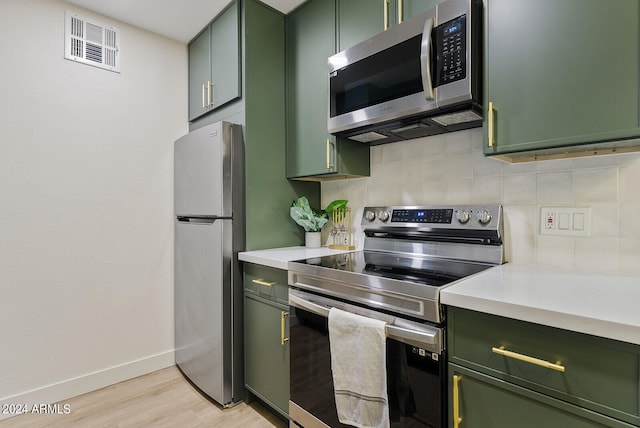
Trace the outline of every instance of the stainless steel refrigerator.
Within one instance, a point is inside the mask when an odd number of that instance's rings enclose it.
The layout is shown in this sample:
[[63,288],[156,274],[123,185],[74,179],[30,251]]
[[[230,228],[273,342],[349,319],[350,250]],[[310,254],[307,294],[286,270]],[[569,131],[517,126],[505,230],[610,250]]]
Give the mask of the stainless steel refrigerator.
[[244,247],[244,167],[242,127],[225,122],[218,122],[193,131],[177,140],[174,147],[175,244],[174,253],[175,321],[175,357],[177,365],[185,376],[206,395],[224,406],[230,406],[242,400],[244,395],[243,366],[242,281],[237,255]]

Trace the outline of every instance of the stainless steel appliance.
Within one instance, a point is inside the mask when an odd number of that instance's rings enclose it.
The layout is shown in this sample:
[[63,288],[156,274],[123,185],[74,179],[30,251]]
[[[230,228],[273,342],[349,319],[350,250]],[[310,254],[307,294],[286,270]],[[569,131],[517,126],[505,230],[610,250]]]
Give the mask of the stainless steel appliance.
[[244,200],[243,149],[241,126],[220,122],[199,129],[182,137],[174,143],[175,247],[175,360],[182,373],[205,394],[222,405],[228,406],[243,399],[244,389],[243,378],[242,291],[241,273],[236,254],[244,247],[244,221],[243,208]]
[[504,262],[502,208],[498,205],[397,207],[365,207],[361,224],[365,234],[364,250],[289,263],[290,345],[290,394],[289,413],[294,422],[304,427],[341,427],[335,407],[327,317],[332,307],[367,317],[386,321],[386,351],[387,383],[391,427],[420,427],[443,428],[447,426],[445,321],[445,312],[439,302],[439,293],[443,287]]
[[374,145],[482,126],[482,0],[444,0],[435,7],[401,24],[337,54],[329,58],[329,100],[328,129],[330,133]]

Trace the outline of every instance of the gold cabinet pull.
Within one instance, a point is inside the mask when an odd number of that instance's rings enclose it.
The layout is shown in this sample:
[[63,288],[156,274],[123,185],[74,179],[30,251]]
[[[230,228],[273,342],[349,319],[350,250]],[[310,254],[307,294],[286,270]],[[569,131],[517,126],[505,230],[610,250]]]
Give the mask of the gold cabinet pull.
[[453,378],[453,424],[454,428],[458,428],[460,423],[462,423],[462,418],[460,417],[459,400],[459,384],[462,378],[462,377],[458,375],[454,375]]
[[493,347],[492,352],[505,357],[514,359],[536,365],[553,370],[565,373],[565,367],[561,365],[560,361],[553,363],[540,359],[521,354],[506,350],[503,345],[499,348]]
[[332,153],[331,147],[334,143],[329,139],[327,139],[326,146],[326,165],[327,169],[331,169],[335,167],[334,166],[331,160],[332,160]]
[[403,14],[404,10],[403,5],[403,0],[398,0],[397,6],[398,20],[398,24],[401,24],[403,21]]
[[277,282],[268,282],[261,279],[253,279],[252,282],[256,284],[266,286],[271,287]]
[[384,22],[384,29],[385,31],[389,29],[389,9],[391,0],[383,0],[383,4]]
[[488,130],[488,145],[489,147],[493,147],[495,143],[494,130],[494,111],[493,102],[489,102],[488,105],[488,124],[487,122]]
[[281,345],[285,346],[285,343],[289,341],[289,337],[285,337],[285,320],[288,315],[289,317],[289,312],[283,311],[281,313]]

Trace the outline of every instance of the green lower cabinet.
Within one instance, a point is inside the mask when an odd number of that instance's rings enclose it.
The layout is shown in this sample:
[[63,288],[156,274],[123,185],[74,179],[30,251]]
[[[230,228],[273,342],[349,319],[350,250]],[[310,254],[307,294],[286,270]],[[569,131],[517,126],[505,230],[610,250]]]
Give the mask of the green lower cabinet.
[[250,295],[245,295],[245,382],[246,388],[284,416],[288,415],[289,383],[288,306],[276,303]]
[[244,263],[244,295],[245,367],[245,388],[284,417],[288,419],[289,383],[289,318],[287,272],[283,270],[249,263]]
[[[450,428],[504,428],[508,427],[527,428],[630,428],[636,425],[628,424],[530,390],[453,364],[449,364],[449,402]],[[458,417],[457,424],[454,416]]]
[[497,428],[504,427],[623,427],[640,426],[640,346],[615,340],[455,307],[447,307],[447,342],[449,370],[450,419],[455,422],[456,406],[464,422],[461,427]]

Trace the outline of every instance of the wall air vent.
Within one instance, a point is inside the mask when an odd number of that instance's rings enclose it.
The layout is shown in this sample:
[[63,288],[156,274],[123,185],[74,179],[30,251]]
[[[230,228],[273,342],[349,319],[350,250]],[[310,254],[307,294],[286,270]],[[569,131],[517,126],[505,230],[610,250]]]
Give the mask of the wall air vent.
[[89,22],[84,18],[72,13],[66,12],[65,17],[65,58],[71,60],[94,66],[116,72],[120,73],[120,33],[118,29],[113,27],[108,27],[95,22]]

